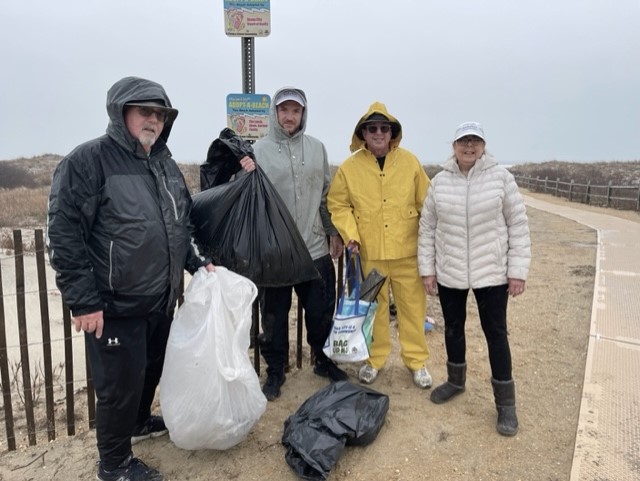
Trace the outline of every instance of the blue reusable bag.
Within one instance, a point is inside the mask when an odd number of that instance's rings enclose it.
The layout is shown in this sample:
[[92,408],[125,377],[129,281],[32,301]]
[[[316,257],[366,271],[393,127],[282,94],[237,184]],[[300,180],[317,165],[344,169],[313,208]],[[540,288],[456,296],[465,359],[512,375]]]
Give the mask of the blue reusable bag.
[[[377,307],[377,302],[370,302],[360,299],[361,271],[359,255],[357,255],[355,261],[355,276],[351,276],[351,262],[347,259],[345,283],[340,296],[337,309],[333,319],[332,328],[323,348],[323,352],[331,359],[337,362],[356,362],[363,361],[369,358],[370,354],[369,350],[372,339],[373,324]],[[348,293],[348,279],[351,279],[353,287],[351,293]]]

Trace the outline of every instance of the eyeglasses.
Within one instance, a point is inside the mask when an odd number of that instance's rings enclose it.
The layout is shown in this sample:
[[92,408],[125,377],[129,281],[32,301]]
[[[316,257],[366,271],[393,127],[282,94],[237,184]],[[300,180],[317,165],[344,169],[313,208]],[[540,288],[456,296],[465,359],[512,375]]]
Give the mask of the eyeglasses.
[[143,117],[148,118],[155,114],[156,117],[159,122],[165,122],[167,118],[167,111],[158,109],[151,108],[149,107],[137,106],[138,113]]
[[474,146],[476,146],[484,142],[483,139],[473,135],[469,135],[461,138],[456,141],[458,143],[462,145],[466,145],[470,143]]
[[366,129],[369,133],[373,134],[380,130],[381,133],[385,134],[391,131],[391,127],[388,123],[383,125],[378,125],[380,126],[374,125],[368,125],[367,124]]

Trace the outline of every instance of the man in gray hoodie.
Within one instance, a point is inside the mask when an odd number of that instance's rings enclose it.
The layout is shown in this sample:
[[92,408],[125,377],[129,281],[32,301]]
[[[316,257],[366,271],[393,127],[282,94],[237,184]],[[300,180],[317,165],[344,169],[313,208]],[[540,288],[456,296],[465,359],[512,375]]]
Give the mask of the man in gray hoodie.
[[292,301],[292,289],[296,292],[299,301],[304,308],[308,342],[315,360],[314,373],[335,381],[348,379],[347,374],[341,370],[323,353],[322,349],[330,331],[336,300],[334,259],[343,253],[343,243],[330,218],[326,203],[326,199],[331,179],[326,149],[321,142],[305,133],[308,106],[305,93],[298,88],[286,87],[276,91],[272,102],[268,135],[253,145],[257,162],[277,189],[293,218],[320,275],[318,279],[287,287],[265,288],[261,300],[262,320],[261,351],[267,364],[267,378],[262,390],[269,401],[279,398],[285,379],[284,370],[288,354],[288,316]]

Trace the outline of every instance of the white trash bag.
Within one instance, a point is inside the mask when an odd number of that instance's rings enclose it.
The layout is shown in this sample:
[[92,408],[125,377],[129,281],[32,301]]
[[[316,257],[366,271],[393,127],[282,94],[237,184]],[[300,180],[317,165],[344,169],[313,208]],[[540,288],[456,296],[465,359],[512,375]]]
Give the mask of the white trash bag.
[[225,450],[241,442],[265,411],[267,402],[261,390],[258,377],[250,360],[248,352],[252,319],[252,304],[257,294],[257,288],[250,280],[217,265],[215,273],[200,267],[185,290],[185,301],[177,312],[170,331],[160,386],[160,400],[163,416],[171,438],[175,445],[186,450],[208,449]]

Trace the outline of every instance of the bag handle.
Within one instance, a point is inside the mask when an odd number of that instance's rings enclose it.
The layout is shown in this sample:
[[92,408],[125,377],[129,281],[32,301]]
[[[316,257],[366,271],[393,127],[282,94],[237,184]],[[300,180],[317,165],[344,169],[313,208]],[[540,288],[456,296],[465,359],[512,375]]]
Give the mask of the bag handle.
[[[361,282],[362,270],[360,257],[359,253],[355,255],[354,265],[355,263],[355,277],[353,280],[353,291],[355,303],[355,313],[359,312],[359,303]],[[344,299],[348,294],[348,289],[349,279],[352,278],[351,271],[351,249],[346,249],[346,266],[345,279],[341,295],[340,296],[338,306],[338,312],[342,312]]]

